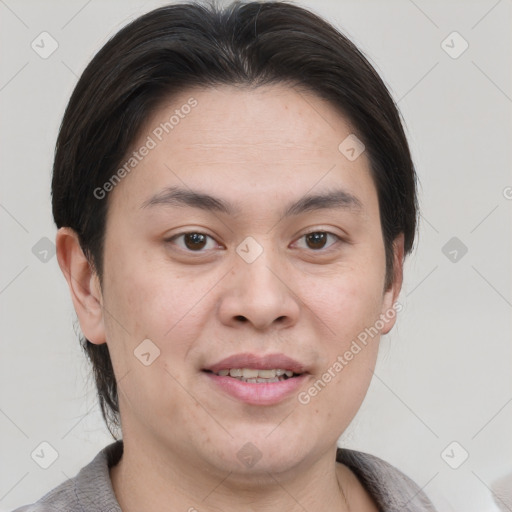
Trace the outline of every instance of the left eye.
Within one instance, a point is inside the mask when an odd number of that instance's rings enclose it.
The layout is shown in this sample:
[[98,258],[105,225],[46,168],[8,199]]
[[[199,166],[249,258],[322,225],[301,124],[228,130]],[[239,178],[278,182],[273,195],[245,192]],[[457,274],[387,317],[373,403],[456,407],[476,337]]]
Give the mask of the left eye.
[[[315,250],[319,250],[327,248],[337,242],[341,238],[331,233],[323,231],[316,231],[304,235],[298,240],[300,241],[304,240],[306,244],[306,248]],[[332,241],[328,244],[329,239]]]
[[209,249],[214,248],[216,244],[212,237],[203,233],[194,232],[180,234],[174,237],[170,240],[183,249],[192,251],[199,252],[203,249]]

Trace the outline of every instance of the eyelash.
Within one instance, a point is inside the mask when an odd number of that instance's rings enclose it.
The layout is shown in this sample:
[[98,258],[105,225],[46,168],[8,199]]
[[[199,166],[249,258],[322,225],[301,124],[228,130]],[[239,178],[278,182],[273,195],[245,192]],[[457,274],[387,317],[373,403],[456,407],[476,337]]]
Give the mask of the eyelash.
[[[302,240],[309,235],[316,234],[324,234],[331,237],[334,237],[336,240],[332,243],[326,247],[323,247],[319,249],[311,249],[306,247],[306,249],[310,249],[311,251],[316,253],[328,251],[331,247],[339,242],[345,241],[339,236],[331,232],[323,230],[318,230],[314,231],[311,231],[304,234],[296,240]],[[181,238],[187,235],[192,235],[194,234],[207,236],[206,237],[211,240],[214,240],[214,238],[207,234],[199,231],[190,231],[178,234],[164,241],[171,243],[175,243],[176,240]],[[191,250],[186,247],[182,247],[178,246],[183,250],[189,253],[195,253],[200,254],[205,252],[208,250],[196,250],[198,251]]]

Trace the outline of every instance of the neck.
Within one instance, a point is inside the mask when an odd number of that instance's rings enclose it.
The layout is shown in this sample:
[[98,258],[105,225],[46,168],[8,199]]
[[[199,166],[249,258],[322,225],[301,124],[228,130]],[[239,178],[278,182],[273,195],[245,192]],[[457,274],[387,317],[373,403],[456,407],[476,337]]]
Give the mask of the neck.
[[160,512],[172,505],[172,509],[193,512],[229,512],[242,510],[262,512],[279,510],[283,512],[303,512],[307,510],[346,512],[352,509],[346,498],[354,493],[347,489],[351,484],[347,468],[335,462],[335,446],[313,463],[302,461],[289,470],[278,474],[263,469],[246,474],[222,471],[190,458],[183,460],[179,454],[171,454],[156,446],[145,446],[125,440],[123,456],[117,465],[111,468],[110,474],[114,491],[123,512]]

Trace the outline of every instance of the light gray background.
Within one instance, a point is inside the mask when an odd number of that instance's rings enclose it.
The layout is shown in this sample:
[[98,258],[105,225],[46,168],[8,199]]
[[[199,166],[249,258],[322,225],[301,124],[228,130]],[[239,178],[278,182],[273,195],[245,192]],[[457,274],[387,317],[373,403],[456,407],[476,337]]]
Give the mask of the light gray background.
[[[324,0],[304,3],[339,26],[367,55],[388,84],[402,111],[421,183],[422,220],[415,254],[407,261],[404,287],[400,300],[405,306],[392,333],[383,338],[376,374],[362,409],[339,443],[383,457],[415,479],[441,511],[488,512],[497,510],[489,487],[512,471],[511,230],[512,195],[511,156],[511,0],[451,1],[420,0],[370,1]],[[50,209],[50,184],[53,149],[63,111],[78,77],[95,52],[125,23],[164,1],[30,1],[0,0],[0,51],[1,157],[0,214],[2,249],[0,253],[1,361],[0,429],[1,435],[0,510],[7,511],[36,499],[84,466],[111,439],[102,423],[88,369],[73,329],[74,311],[55,257],[43,263],[31,250],[44,236],[54,241],[55,232]],[[58,459],[45,471],[32,460],[31,453],[44,440],[58,451]],[[43,60],[30,46],[43,30],[49,32],[59,45],[54,54]],[[458,469],[451,469],[440,454],[454,440],[470,455]],[[440,45],[455,30],[470,44],[468,50],[454,60]],[[454,236],[469,249],[453,263],[441,249]],[[460,50],[461,41],[451,38],[444,44]],[[460,457],[461,447],[448,452],[452,461]]]

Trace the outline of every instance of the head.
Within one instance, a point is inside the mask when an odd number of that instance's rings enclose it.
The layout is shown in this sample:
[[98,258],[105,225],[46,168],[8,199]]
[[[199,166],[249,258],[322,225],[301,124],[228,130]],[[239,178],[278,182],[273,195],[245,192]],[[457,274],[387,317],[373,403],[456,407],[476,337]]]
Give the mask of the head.
[[[155,10],[127,25],[99,51],[82,75],[68,104],[57,143],[52,188],[59,263],[68,281],[83,335],[82,343],[92,362],[101,406],[107,425],[113,429],[121,417],[123,434],[141,435],[190,460],[206,460],[213,466],[236,464],[237,450],[249,441],[271,457],[274,470],[328,448],[349,424],[365,396],[377,355],[380,335],[389,332],[395,322],[394,306],[401,287],[403,256],[412,250],[417,218],[416,177],[399,115],[383,81],[350,41],[325,21],[304,9],[290,4],[253,2],[220,8],[211,5],[177,4]],[[280,353],[295,360],[298,383],[283,400],[263,404],[235,398],[215,381],[223,359],[243,353],[266,357]],[[377,331],[356,351],[353,342],[371,327]]]

